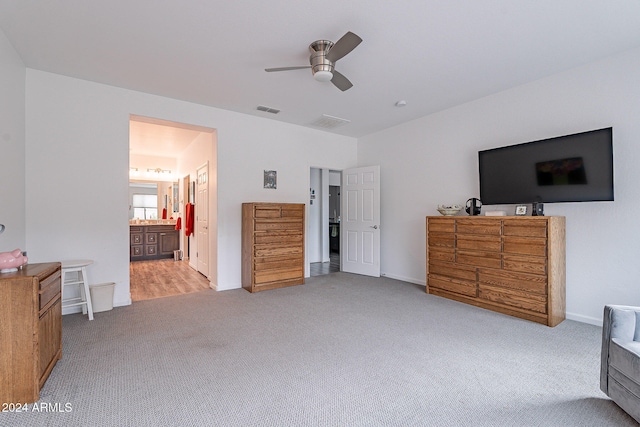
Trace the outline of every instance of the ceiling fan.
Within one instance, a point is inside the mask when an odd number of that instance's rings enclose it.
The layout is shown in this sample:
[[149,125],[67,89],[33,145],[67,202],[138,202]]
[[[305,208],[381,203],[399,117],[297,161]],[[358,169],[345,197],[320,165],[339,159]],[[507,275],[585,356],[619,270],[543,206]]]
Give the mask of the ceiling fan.
[[310,55],[310,66],[301,66],[270,68],[265,69],[266,72],[273,72],[294,70],[311,68],[315,80],[322,82],[331,81],[339,90],[346,91],[354,85],[343,75],[334,69],[335,62],[345,56],[358,46],[363,41],[360,37],[349,31],[335,43],[327,40],[319,40],[315,41],[309,45]]

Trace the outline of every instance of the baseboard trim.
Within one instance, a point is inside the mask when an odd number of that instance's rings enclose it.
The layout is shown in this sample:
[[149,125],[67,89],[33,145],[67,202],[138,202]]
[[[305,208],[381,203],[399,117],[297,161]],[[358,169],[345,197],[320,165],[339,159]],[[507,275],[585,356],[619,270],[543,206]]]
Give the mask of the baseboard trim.
[[232,286],[227,287],[221,286],[212,282],[210,282],[210,286],[213,290],[218,291],[223,291],[237,289],[241,289],[242,287],[243,286],[239,285],[231,287]]
[[593,325],[602,327],[603,323],[602,319],[577,314],[573,313],[568,313],[567,311],[566,315],[566,319]]
[[385,277],[393,279],[411,283],[423,286],[427,287],[426,286],[426,280],[421,280],[419,279],[406,277],[393,274],[385,273],[381,273],[381,277]]

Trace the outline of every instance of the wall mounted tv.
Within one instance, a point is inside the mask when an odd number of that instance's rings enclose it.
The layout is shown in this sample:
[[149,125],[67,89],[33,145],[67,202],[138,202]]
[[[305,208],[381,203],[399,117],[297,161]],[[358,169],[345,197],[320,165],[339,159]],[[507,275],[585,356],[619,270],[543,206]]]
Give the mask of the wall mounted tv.
[[614,201],[612,127],[602,129],[492,149],[479,151],[480,199],[484,205],[600,201]]

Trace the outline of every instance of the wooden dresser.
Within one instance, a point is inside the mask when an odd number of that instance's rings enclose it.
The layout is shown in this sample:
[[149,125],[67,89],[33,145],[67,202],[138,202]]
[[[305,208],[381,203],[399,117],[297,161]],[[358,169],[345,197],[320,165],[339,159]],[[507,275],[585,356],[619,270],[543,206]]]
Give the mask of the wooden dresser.
[[40,391],[56,363],[62,356],[61,270],[61,263],[28,264],[17,272],[0,274],[0,350],[0,403],[31,403],[38,400]]
[[427,241],[427,292],[436,295],[555,327],[565,319],[565,217],[464,217],[460,216],[446,217],[428,217],[426,219]]
[[242,287],[252,292],[295,285],[304,284],[304,244],[305,204],[264,203],[243,203],[242,208]]

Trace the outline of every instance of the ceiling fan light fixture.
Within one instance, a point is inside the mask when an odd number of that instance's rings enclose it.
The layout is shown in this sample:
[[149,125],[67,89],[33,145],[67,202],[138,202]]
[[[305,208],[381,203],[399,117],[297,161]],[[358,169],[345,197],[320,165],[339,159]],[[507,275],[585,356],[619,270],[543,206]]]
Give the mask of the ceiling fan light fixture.
[[322,71],[317,71],[313,74],[315,80],[321,82],[327,82],[331,81],[333,77],[333,73],[329,71],[324,71],[320,70]]

